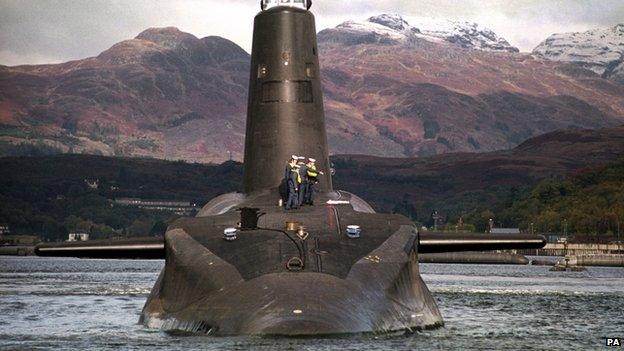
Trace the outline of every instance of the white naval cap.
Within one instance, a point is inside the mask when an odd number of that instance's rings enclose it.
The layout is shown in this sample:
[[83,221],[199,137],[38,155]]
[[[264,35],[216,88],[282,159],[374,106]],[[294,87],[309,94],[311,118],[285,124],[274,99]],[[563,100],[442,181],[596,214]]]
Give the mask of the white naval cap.
[[293,156],[292,154],[291,159],[295,160],[299,158],[298,156],[294,155]]
[[298,159],[301,160],[305,160],[305,156],[299,156]]
[[309,158],[309,160],[308,158],[309,162],[315,163],[317,161],[313,158]]

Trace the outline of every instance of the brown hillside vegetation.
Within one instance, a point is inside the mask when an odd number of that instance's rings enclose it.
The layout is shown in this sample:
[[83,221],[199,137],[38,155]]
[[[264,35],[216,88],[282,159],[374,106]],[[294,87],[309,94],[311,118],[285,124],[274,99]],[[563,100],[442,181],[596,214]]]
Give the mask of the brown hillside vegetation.
[[[620,125],[624,120],[624,85],[602,78],[591,72],[567,64],[537,60],[526,54],[511,52],[490,52],[416,39],[410,43],[350,42],[348,37],[329,30],[318,34],[330,149],[333,154],[363,154],[391,157],[411,157],[453,152],[482,152],[513,147],[533,136],[564,128],[596,128]],[[220,162],[231,158],[241,161],[244,144],[246,97],[249,74],[249,54],[230,41],[219,37],[198,38],[171,27],[148,29],[133,39],[119,43],[95,57],[54,65],[0,67],[0,155],[30,153],[25,144],[55,152],[82,153],[179,159],[197,162]]]

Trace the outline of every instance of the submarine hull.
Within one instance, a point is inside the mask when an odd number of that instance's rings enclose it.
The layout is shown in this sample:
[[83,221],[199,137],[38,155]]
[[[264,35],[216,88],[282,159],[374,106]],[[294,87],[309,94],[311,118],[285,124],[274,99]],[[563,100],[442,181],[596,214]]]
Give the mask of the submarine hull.
[[[253,203],[267,213],[259,219],[258,230],[241,231],[235,241],[229,242],[223,239],[223,228],[238,220],[235,212],[181,220],[172,225],[165,237],[166,264],[142,312],[141,323],[153,328],[220,335],[319,335],[423,329],[443,325],[442,317],[431,294],[419,274],[417,258],[418,233],[413,225],[403,216],[356,212],[350,204],[311,206],[294,213],[286,213],[278,206],[268,206],[257,199]],[[293,232],[261,229],[283,227],[286,220],[305,224],[308,235],[304,241]],[[346,223],[359,223],[363,227],[362,238],[352,239],[345,234]],[[294,257],[301,257],[305,265],[299,270],[290,270],[287,263]]]

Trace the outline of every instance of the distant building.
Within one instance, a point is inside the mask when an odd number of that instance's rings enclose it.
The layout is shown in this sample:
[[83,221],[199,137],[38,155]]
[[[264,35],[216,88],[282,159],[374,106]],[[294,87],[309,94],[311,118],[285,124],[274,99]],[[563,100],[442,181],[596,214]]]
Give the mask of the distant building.
[[77,241],[85,241],[89,240],[89,234],[83,233],[71,233],[68,236],[68,240],[66,240],[70,242]]
[[132,206],[148,210],[169,211],[179,215],[187,216],[197,209],[197,206],[189,201],[161,200],[154,200],[135,198],[117,198],[114,203],[124,206]]
[[519,228],[491,228],[490,231],[491,234],[520,234],[520,232]]

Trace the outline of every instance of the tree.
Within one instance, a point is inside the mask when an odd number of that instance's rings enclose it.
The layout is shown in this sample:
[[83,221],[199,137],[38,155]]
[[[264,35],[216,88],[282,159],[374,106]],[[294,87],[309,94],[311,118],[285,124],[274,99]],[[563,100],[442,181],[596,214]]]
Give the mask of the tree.
[[167,228],[167,224],[162,221],[158,220],[154,224],[152,228],[149,233],[150,236],[164,236],[165,233]]
[[136,237],[141,237],[148,236],[154,226],[155,222],[151,219],[143,217],[144,218],[137,218],[127,230],[129,236]]

